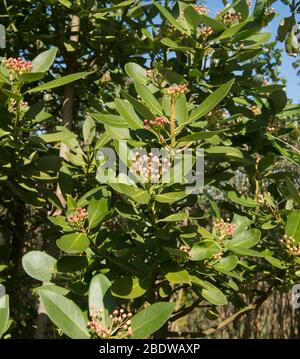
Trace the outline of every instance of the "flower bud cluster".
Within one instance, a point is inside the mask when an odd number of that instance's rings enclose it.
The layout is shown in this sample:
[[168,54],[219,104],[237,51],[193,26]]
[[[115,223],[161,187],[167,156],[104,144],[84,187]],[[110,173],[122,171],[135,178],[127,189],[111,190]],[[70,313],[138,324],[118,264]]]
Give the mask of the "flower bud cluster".
[[280,240],[280,241],[286,248],[288,252],[292,255],[300,255],[300,242],[295,240],[294,238],[290,236],[284,235],[283,239]]
[[14,72],[17,74],[21,74],[26,72],[30,72],[32,69],[32,63],[31,61],[27,61],[21,58],[22,57],[14,58],[11,57],[7,59],[2,60],[4,65],[9,71]]
[[222,258],[223,254],[222,252],[217,252],[219,253],[215,253],[213,256],[213,259],[216,260],[220,260]]
[[223,15],[222,16],[219,12],[217,15],[217,19],[221,21],[224,25],[229,26],[239,22],[241,20],[242,16],[240,12],[228,12]]
[[144,120],[144,128],[147,129],[153,128],[154,130],[159,131],[163,129],[164,127],[168,122],[167,118],[165,117],[158,117],[153,120]]
[[252,105],[254,106],[250,106],[249,109],[251,111],[252,111],[255,116],[257,116],[261,114],[261,110],[258,106]]
[[187,85],[185,84],[174,84],[165,90],[168,95],[174,95],[185,94],[188,90]]
[[236,227],[236,225],[231,223],[228,223],[229,219],[228,219],[226,223],[223,219],[216,219],[218,220],[214,220],[213,224],[215,229],[216,229],[217,234],[220,236],[220,239],[223,239],[227,237],[232,237],[235,231]]
[[188,254],[189,257],[193,256],[192,255],[190,251],[190,247],[186,245],[181,245],[179,248],[180,250]]
[[111,77],[110,72],[108,71],[106,71],[102,76],[100,80],[102,83],[110,82],[112,80]]
[[200,15],[204,15],[207,16],[209,12],[209,10],[206,6],[202,5],[193,5],[193,9]]
[[204,27],[199,27],[198,30],[198,34],[204,38],[205,39],[207,38],[214,33],[213,29],[211,27],[207,26],[202,26]]
[[273,8],[267,8],[266,10],[265,8],[264,15],[267,16],[274,15],[275,13],[275,9]]
[[20,101],[20,106],[23,107],[28,107],[29,106],[28,102],[24,101]]
[[75,209],[73,214],[69,215],[67,218],[68,222],[72,224],[81,223],[83,223],[85,220],[87,216],[87,210],[84,208],[79,207]]
[[108,327],[103,321],[103,309],[97,309],[96,311],[92,305],[90,308],[90,315],[91,319],[88,323],[89,330],[94,338],[107,339],[116,339],[127,338],[133,335],[133,330],[131,326],[131,318],[133,314],[130,312],[126,313],[125,309],[115,310],[109,316],[111,324]]
[[257,203],[261,206],[266,206],[269,202],[270,197],[271,199],[271,193],[269,192],[264,192],[266,193],[262,193],[258,194],[257,199]]
[[160,159],[159,157],[154,155],[151,152],[147,155],[142,155],[138,152],[134,154],[134,157],[130,169],[131,172],[137,175],[141,178],[143,182],[150,183],[157,183],[161,179],[162,175],[170,170],[171,164],[170,160],[168,158],[164,158]]

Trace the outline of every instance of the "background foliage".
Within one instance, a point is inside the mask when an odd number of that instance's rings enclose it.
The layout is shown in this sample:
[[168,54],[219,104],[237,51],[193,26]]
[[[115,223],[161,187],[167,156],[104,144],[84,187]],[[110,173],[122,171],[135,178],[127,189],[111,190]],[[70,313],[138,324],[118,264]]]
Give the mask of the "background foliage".
[[[109,328],[115,310],[122,308],[133,315],[127,327],[105,335],[144,337],[197,337],[215,335],[223,328],[222,335],[232,337],[272,337],[272,322],[260,319],[261,328],[245,324],[251,319],[265,318],[264,304],[279,296],[285,309],[291,304],[282,293],[289,293],[291,286],[299,281],[300,212],[299,207],[299,105],[290,103],[284,90],[285,82],[277,71],[281,61],[281,51],[265,30],[266,25],[276,16],[271,7],[275,1],[258,0],[251,7],[246,0],[226,1],[217,18],[210,17],[204,9],[194,8],[194,1],[46,1],[6,1],[0,4],[1,22],[7,28],[7,45],[2,58],[19,56],[32,61],[32,70],[22,74],[10,71],[3,61],[0,70],[0,165],[0,280],[8,293],[0,299],[0,336],[19,338],[60,337],[83,338],[96,337],[95,332],[88,324],[89,309],[101,309],[102,322]],[[205,150],[205,185],[202,194],[186,194],[187,183],[157,184],[137,183],[135,187],[122,184],[104,184],[97,174],[96,151],[105,146],[118,151],[122,139],[127,139],[129,148],[141,147],[149,153],[153,147],[179,151],[188,146]],[[291,9],[291,16],[282,20],[277,37],[290,55],[297,55],[299,46],[295,26],[300,3],[295,1],[282,1]],[[143,119],[152,120],[162,116],[167,117],[167,124],[161,131],[144,128]],[[284,314],[292,337],[299,335],[294,313]],[[170,87],[185,84],[185,94],[171,95]],[[98,321],[99,312],[91,318]]]

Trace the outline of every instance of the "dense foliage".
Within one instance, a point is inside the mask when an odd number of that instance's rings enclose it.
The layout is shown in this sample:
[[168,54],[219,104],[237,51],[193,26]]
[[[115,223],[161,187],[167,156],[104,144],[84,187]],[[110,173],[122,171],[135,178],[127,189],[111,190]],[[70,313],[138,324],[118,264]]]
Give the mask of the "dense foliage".
[[[36,2],[14,1],[5,5],[7,36],[7,56],[3,57],[0,68],[0,219],[0,280],[8,293],[0,297],[0,336],[34,337],[66,335],[71,338],[144,337],[200,337],[212,334],[245,313],[255,310],[276,290],[285,290],[300,280],[299,106],[290,102],[285,92],[285,81],[279,77],[276,66],[280,63],[280,52],[264,28],[276,16],[271,6],[275,1],[259,0],[251,7],[247,0],[224,1],[224,8],[214,17],[209,16],[208,8],[191,1],[164,2],[131,0],[110,2],[49,0]],[[291,10],[291,17],[283,19],[278,30],[278,40],[286,43],[286,52],[296,54],[299,47],[294,27],[300,3],[285,1]],[[195,333],[182,333],[172,330],[172,324],[201,305],[212,326]],[[106,159],[100,154],[103,147],[116,153],[116,164],[128,169],[128,176],[116,171],[103,170]],[[200,185],[194,178],[198,173],[196,151],[204,154],[204,183]],[[219,319],[218,307],[233,304],[235,313],[223,322]],[[188,149],[194,150],[189,162],[182,169],[176,160]],[[166,158],[156,158],[153,149],[165,150]],[[170,169],[171,181],[163,181],[164,169]],[[103,176],[108,174],[120,180],[104,181]],[[55,326],[47,328],[44,312]],[[274,54],[274,62],[270,61],[269,53]]]

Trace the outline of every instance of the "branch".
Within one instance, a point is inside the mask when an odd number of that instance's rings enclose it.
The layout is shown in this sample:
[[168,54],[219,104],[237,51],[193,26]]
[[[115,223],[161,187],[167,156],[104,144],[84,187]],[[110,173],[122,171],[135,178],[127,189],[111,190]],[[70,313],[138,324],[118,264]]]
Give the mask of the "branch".
[[[177,337],[194,338],[205,337],[213,334],[218,331],[223,329],[239,317],[251,311],[256,310],[262,305],[269,296],[270,292],[274,289],[275,285],[273,283],[266,292],[259,298],[253,303],[248,305],[232,315],[221,322],[215,327],[204,330],[197,333],[193,332],[168,332],[168,337]],[[174,321],[175,316],[170,319],[170,322]],[[195,303],[186,309],[191,308],[197,301]],[[179,319],[181,316],[175,319]]]

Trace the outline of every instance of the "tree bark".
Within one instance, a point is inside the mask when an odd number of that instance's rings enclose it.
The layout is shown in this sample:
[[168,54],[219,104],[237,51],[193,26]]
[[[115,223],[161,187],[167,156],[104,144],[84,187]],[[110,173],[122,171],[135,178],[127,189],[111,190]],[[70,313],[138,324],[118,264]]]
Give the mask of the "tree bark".
[[[73,120],[73,109],[75,88],[73,83],[72,83],[65,86],[64,93],[64,99],[62,109],[62,125],[71,128]],[[44,339],[49,337],[49,327],[50,323],[45,311],[41,302],[39,302],[38,307],[38,313],[36,335],[36,339]],[[71,32],[70,41],[79,43],[80,19],[77,15],[72,15],[71,24]],[[77,61],[77,53],[76,51],[66,56],[67,70],[67,74],[71,74],[76,71]],[[66,204],[66,201],[63,195],[60,187],[58,182],[56,190],[56,194],[64,208]],[[66,155],[68,148],[63,142],[60,146],[59,156],[64,159],[66,159]],[[48,252],[53,253],[52,243],[49,244]]]

